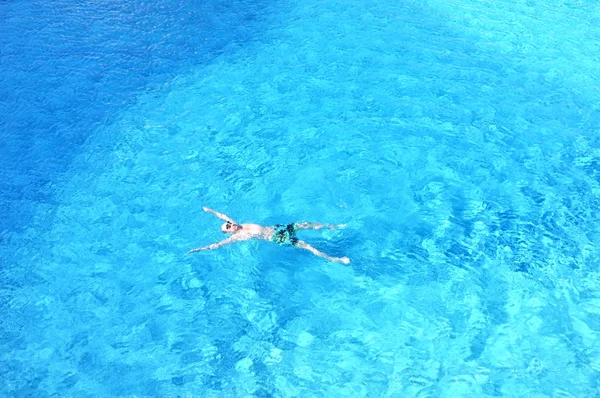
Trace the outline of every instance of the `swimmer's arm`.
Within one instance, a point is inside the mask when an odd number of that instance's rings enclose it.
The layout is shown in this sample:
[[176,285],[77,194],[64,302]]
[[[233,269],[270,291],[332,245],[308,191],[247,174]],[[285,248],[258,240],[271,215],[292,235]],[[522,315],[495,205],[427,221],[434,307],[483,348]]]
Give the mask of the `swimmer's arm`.
[[219,242],[213,244],[198,248],[193,249],[187,252],[186,254],[188,254],[200,251],[209,250],[215,249],[220,247],[234,242],[247,240],[250,238],[243,236],[238,236],[234,235],[229,238]]
[[206,212],[211,213],[222,220],[231,222],[235,224],[238,224],[233,220],[231,219],[227,216],[221,213],[215,211],[207,207],[203,207],[203,210]]

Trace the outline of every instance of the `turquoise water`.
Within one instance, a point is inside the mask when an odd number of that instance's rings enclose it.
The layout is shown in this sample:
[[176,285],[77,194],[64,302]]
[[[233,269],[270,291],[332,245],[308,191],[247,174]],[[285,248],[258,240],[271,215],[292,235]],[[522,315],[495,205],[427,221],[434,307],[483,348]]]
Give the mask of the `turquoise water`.
[[[215,55],[155,84],[137,89],[135,100],[102,121],[51,184],[52,203],[32,205],[33,216],[24,231],[5,233],[2,252],[0,391],[5,396],[187,396],[518,397],[594,397],[599,395],[600,339],[599,205],[600,201],[600,7],[587,2],[435,2],[341,2],[332,0],[268,4],[260,14],[260,26],[245,40],[231,40]],[[186,250],[222,239],[219,220],[201,211],[204,205],[225,213],[238,221],[271,224],[298,221],[348,223],[346,230],[302,232],[301,238],[330,255],[351,257],[351,265],[330,263],[302,251],[253,241],[185,257]]]

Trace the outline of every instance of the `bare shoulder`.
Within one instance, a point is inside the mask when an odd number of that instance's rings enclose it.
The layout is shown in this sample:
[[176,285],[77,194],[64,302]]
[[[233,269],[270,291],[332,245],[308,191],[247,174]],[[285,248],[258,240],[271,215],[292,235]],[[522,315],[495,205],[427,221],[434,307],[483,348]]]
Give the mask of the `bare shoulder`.
[[241,224],[243,230],[254,232],[262,230],[263,226],[257,224],[253,224],[247,223],[249,224]]
[[273,227],[264,226],[257,224],[242,224],[242,232],[243,232],[250,237],[254,238],[265,239],[271,239],[273,232]]
[[231,237],[232,240],[237,241],[243,241],[252,239],[254,236],[246,230],[241,230],[237,232]]

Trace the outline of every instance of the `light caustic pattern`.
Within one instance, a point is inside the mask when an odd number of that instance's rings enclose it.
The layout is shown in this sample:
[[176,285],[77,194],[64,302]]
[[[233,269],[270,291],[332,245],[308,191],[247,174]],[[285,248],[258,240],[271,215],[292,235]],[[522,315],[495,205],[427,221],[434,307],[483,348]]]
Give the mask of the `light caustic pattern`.
[[[47,227],[27,231],[21,241],[36,243],[19,250],[23,257],[36,260],[29,285],[9,291],[12,345],[3,347],[4,391],[25,393],[34,387],[37,395],[275,396],[506,397],[595,396],[600,363],[598,262],[599,132],[598,55],[598,6],[503,2],[464,2],[310,2],[278,4],[265,21],[269,26],[251,41],[231,44],[219,57],[145,95],[110,125],[103,126],[88,142],[57,189],[58,210]],[[221,239],[218,220],[200,210],[204,204],[243,222],[279,223],[297,221],[348,222],[347,230],[308,232],[302,238],[331,255],[351,257],[350,266],[328,262],[301,251],[254,241],[186,257],[186,250]]]

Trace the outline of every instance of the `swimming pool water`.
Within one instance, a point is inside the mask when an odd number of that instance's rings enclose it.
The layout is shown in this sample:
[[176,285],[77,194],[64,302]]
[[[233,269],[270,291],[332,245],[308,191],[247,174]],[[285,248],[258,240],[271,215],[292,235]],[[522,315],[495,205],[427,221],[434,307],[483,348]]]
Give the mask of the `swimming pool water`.
[[90,2],[34,1],[11,1],[0,4],[0,27],[3,33],[0,37],[0,96],[2,165],[0,183],[3,216],[0,220],[0,230],[21,231],[28,223],[38,205],[55,205],[52,186],[56,175],[64,173],[79,148],[94,131],[115,118],[119,112],[134,103],[139,92],[159,89],[167,81],[197,65],[216,57],[227,43],[245,41],[260,29],[260,15],[267,4],[258,0],[241,8],[234,2],[213,1],[200,5],[179,1],[162,2],[158,4],[143,2],[119,2],[112,0]]
[[[18,229],[5,226],[1,251],[0,393],[7,396],[184,396],[593,397],[598,395],[600,310],[598,258],[600,177],[599,8],[590,2],[474,2],[469,0],[404,2],[328,0],[259,5],[240,2],[238,15],[254,15],[207,28],[226,37],[227,26],[243,26],[217,50],[202,47],[192,25],[163,54],[158,47],[148,60],[166,59],[158,72],[148,71],[146,81],[123,87],[146,63],[143,58],[126,63],[106,95],[127,95],[120,106],[108,106],[91,97],[75,143],[62,135],[37,154],[68,149],[45,188],[48,201],[26,203],[27,223]],[[219,220],[201,211],[206,205],[243,222],[278,223],[298,221],[348,222],[346,230],[301,233],[302,238],[330,255],[351,257],[351,265],[329,263],[308,253],[263,242],[248,242],[185,257],[186,250],[222,239]],[[169,4],[173,8],[144,10],[138,17],[160,21],[182,9],[195,13],[206,5]],[[24,177],[45,169],[39,155],[20,167],[18,158],[3,172]],[[90,44],[92,54],[106,44],[106,58],[123,59],[130,53],[113,53],[108,43],[127,40],[113,34]],[[171,69],[174,53],[192,37],[205,55],[194,57],[189,52]],[[152,43],[179,32],[177,24],[139,35]],[[11,143],[21,124],[3,124]],[[39,135],[23,138],[34,144],[48,129],[42,125]],[[60,117],[52,108],[46,114],[48,125]],[[224,10],[218,7],[200,15],[219,16]],[[16,110],[13,98],[4,94],[5,105]],[[48,91],[49,98],[64,97]]]

